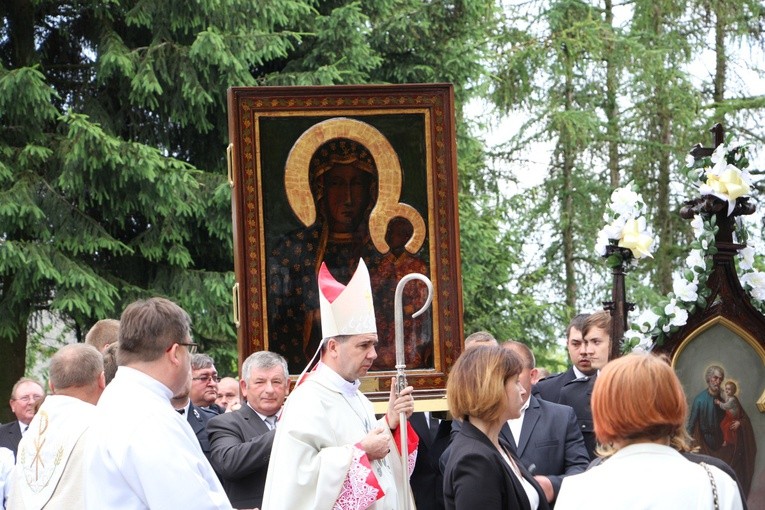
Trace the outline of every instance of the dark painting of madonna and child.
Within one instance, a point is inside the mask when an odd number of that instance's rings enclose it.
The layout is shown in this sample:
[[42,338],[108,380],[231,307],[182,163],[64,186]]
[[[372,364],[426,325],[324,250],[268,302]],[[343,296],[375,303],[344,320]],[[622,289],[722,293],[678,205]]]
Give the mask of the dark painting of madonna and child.
[[456,212],[456,179],[450,88],[443,86],[374,87],[366,94],[367,87],[307,87],[299,100],[283,96],[295,89],[274,88],[277,97],[258,99],[271,91],[266,86],[257,90],[235,89],[228,100],[238,113],[232,118],[239,147],[234,144],[234,214],[241,323],[240,356],[264,348],[286,356],[291,374],[300,373],[320,345],[321,335],[317,274],[323,262],[338,282],[347,284],[362,258],[370,272],[379,341],[372,371],[389,372],[396,368],[394,305],[395,286],[407,273],[425,274],[434,284],[433,307],[415,319],[411,316],[427,302],[427,288],[419,281],[411,281],[402,291],[405,366],[422,376],[412,381],[420,389],[443,387],[444,375],[461,348],[461,297]]

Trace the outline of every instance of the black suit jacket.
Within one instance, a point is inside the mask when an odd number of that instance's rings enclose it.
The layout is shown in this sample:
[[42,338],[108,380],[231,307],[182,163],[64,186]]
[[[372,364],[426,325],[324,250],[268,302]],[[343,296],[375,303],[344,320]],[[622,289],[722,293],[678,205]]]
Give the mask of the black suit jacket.
[[444,510],[443,495],[443,478],[438,464],[441,455],[447,447],[450,441],[451,421],[447,420],[440,420],[435,438],[431,433],[423,412],[416,412],[411,415],[409,421],[419,438],[418,452],[415,465],[410,480],[413,496],[418,510]]
[[549,402],[559,403],[561,389],[564,385],[577,378],[572,365],[567,371],[549,376],[537,382],[532,388],[532,394]]
[[560,397],[558,403],[572,407],[576,414],[580,430],[584,438],[584,440],[590,460],[595,459],[596,438],[595,438],[593,418],[590,404],[593,388],[597,375],[584,379],[576,379],[567,383],[561,388]]
[[221,478],[225,492],[234,508],[259,508],[262,503],[265,481],[274,438],[276,430],[269,430],[268,427],[249,405],[245,404],[238,410],[217,416],[209,420],[207,427],[211,448],[211,464]]
[[[517,445],[508,425],[504,424],[499,434],[513,449],[512,451],[527,468],[534,466],[533,474],[545,476],[551,481],[556,498],[564,476],[580,473],[586,470],[589,460],[583,437],[580,431],[575,413],[570,407],[553,403],[538,399],[532,395],[525,413],[519,441]],[[459,429],[459,422],[455,422],[454,428]]]
[[192,403],[190,403],[186,416],[188,422],[191,426],[198,440],[204,454],[210,461],[210,444],[206,428],[208,422],[211,417],[209,413],[206,412]]
[[13,453],[15,458],[17,452],[19,443],[21,439],[21,432],[19,422],[15,420],[11,422],[0,426],[0,447],[4,447],[10,449]]
[[[462,509],[495,510],[515,509],[530,510],[530,504],[523,487],[501,455],[486,436],[469,422],[465,421],[453,439],[450,447],[451,451],[444,473],[444,491],[445,509],[450,510]],[[542,490],[522,463],[514,458],[523,477],[533,485],[539,497],[539,510],[550,509]],[[501,437],[499,442],[509,449],[510,448]]]

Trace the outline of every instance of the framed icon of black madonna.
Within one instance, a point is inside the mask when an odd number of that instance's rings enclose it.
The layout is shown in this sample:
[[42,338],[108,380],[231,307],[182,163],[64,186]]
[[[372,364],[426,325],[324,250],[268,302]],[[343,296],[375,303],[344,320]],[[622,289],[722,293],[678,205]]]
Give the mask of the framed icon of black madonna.
[[361,388],[373,399],[386,399],[396,363],[394,297],[397,284],[408,273],[422,273],[433,282],[433,301],[427,312],[412,317],[426,302],[428,291],[423,283],[414,279],[404,287],[400,297],[403,314],[403,350],[407,377],[419,400],[443,396],[446,375],[462,348],[462,308],[457,206],[456,151],[452,85],[447,84],[309,87],[237,87],[229,89],[229,179],[232,189],[236,284],[234,291],[234,315],[237,326],[240,361],[259,349],[277,352],[287,359],[291,376],[301,373],[322,341],[317,276],[323,262],[339,283],[347,284],[362,258],[370,274],[378,337],[377,356]]

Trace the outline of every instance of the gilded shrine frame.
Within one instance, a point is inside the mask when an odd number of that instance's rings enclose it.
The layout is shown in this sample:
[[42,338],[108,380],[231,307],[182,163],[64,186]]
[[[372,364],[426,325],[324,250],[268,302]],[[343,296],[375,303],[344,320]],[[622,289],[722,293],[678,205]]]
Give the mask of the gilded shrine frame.
[[[391,376],[395,371],[389,354],[393,342],[392,293],[402,271],[421,271],[433,281],[434,297],[430,310],[418,319],[410,320],[405,300],[405,336],[410,335],[412,348],[407,347],[407,376],[419,400],[443,397],[447,374],[462,349],[462,300],[458,229],[456,149],[452,86],[447,84],[386,85],[311,87],[235,87],[228,90],[229,132],[229,181],[231,185],[235,255],[234,315],[237,328],[240,363],[253,352],[266,349],[281,353],[289,360],[291,376],[299,374],[317,346],[314,302],[316,266],[323,260],[357,260],[360,255],[371,270],[379,339],[378,360],[362,383],[362,390],[375,399],[386,400]],[[363,190],[367,205],[359,229],[364,235],[332,232],[328,201],[318,164],[322,149],[335,142],[345,151],[349,145],[372,158],[374,167]],[[401,223],[404,234],[398,237],[393,235]]]

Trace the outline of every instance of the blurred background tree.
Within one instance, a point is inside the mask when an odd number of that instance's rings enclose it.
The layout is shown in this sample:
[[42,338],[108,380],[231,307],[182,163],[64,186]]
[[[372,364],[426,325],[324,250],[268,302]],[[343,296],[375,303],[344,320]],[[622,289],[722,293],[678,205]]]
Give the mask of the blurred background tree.
[[0,353],[5,369],[0,374],[0,396],[52,347],[51,338],[73,336],[79,341],[99,318],[118,318],[125,305],[136,298],[162,294],[176,301],[192,315],[195,339],[215,358],[223,375],[236,372],[236,335],[231,323],[232,247],[230,192],[224,175],[227,138],[226,88],[234,86],[449,82],[455,85],[465,332],[487,329],[500,339],[515,338],[534,346],[540,365],[561,369],[566,359],[559,345],[568,318],[580,311],[594,311],[608,295],[609,274],[592,249],[604,206],[613,187],[633,180],[645,195],[660,245],[656,258],[629,274],[629,298],[645,306],[666,292],[691,232],[674,214],[687,192],[677,176],[692,143],[711,143],[706,130],[718,120],[741,141],[762,141],[765,135],[759,122],[765,98],[749,86],[760,78],[763,6],[757,1],[637,1],[614,5],[613,0],[379,0],[367,2],[339,0],[56,0],[8,0],[0,4]]

